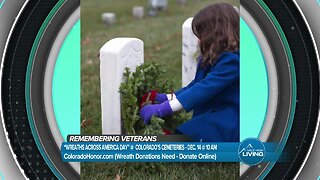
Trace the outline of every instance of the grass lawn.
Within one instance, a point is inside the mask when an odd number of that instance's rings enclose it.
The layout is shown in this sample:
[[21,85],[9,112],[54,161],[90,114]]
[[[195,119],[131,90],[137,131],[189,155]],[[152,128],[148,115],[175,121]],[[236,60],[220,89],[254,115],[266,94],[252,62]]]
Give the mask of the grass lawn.
[[[156,169],[148,168],[152,171],[147,171],[144,169],[132,168],[132,163],[81,163],[81,179],[95,179],[100,180],[109,179],[111,180],[116,179],[117,174],[121,179],[140,180],[174,180],[178,179],[183,180],[233,180],[239,179],[239,163],[162,163],[160,164],[166,168],[160,170]],[[136,162],[134,168],[137,164]]]
[[[186,6],[181,7],[177,5],[175,0],[168,0],[169,5],[167,10],[159,13],[158,17],[146,17],[140,20],[132,18],[132,7],[140,5],[145,7],[145,14],[147,14],[148,0],[81,0],[81,85],[81,117],[83,124],[81,131],[82,134],[101,134],[101,118],[100,95],[99,66],[99,60],[97,56],[102,45],[111,39],[118,37],[133,37],[138,38],[144,41],[145,55],[145,62],[157,62],[167,71],[166,78],[174,80],[176,89],[181,88],[181,54],[182,49],[181,36],[182,36],[181,27],[183,23],[187,18],[192,16],[202,8],[209,4],[222,1],[206,0],[188,0]],[[82,163],[81,168],[81,175],[83,179],[113,179],[118,175],[123,179],[210,179],[238,179],[238,163],[213,163],[209,164],[193,163],[194,164],[186,163],[162,163],[166,168],[158,171],[136,170],[130,167],[131,163]],[[117,24],[111,27],[106,27],[101,20],[101,14],[105,12],[114,12],[117,16]],[[239,0],[225,0],[225,2],[239,6]]]

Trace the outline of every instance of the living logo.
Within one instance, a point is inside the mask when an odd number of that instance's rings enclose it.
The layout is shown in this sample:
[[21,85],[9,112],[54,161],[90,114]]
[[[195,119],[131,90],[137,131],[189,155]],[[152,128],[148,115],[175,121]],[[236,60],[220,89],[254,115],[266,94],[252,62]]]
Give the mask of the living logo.
[[248,138],[241,142],[238,149],[238,155],[241,161],[245,164],[250,165],[248,166],[256,165],[263,161],[264,157],[265,159],[265,154],[266,152],[264,144],[258,139],[256,138]]

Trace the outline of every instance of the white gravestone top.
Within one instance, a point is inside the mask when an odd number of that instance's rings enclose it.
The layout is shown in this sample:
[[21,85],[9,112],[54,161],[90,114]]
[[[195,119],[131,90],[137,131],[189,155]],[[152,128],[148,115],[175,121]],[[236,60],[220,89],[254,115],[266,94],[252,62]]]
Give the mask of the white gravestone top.
[[113,13],[104,13],[101,15],[103,23],[108,26],[110,26],[116,23],[116,15]]

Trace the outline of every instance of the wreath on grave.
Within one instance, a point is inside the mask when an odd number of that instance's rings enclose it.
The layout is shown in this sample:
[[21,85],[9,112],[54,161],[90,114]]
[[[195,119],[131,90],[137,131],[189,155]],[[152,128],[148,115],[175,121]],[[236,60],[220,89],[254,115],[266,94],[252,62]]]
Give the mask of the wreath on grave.
[[128,67],[125,70],[124,75],[124,79],[120,86],[121,102],[121,115],[123,128],[126,134],[144,134],[155,135],[164,134],[163,130],[165,129],[173,132],[177,126],[181,124],[190,118],[190,115],[185,112],[179,112],[170,117],[163,118],[153,117],[148,125],[144,125],[143,121],[140,120],[139,111],[140,98],[143,94],[147,93],[151,90],[156,90],[162,93],[173,93],[173,82],[171,81],[164,80],[163,75],[165,74],[165,70],[163,70],[159,64],[153,63],[145,63],[135,68],[137,69],[135,72],[131,72]]
[[[184,111],[175,113],[173,116],[164,118],[153,117],[148,125],[144,125],[143,121],[141,120],[139,115],[140,99],[143,94],[147,93],[151,90],[156,90],[162,93],[173,93],[173,82],[164,80],[163,75],[165,74],[165,70],[163,70],[159,64],[153,63],[145,63],[135,68],[137,69],[135,72],[131,72],[129,68],[125,69],[123,81],[120,86],[121,102],[121,114],[122,124],[124,132],[123,133],[128,135],[133,134],[156,135],[164,134],[163,130],[165,129],[173,132],[177,126],[190,119],[190,115]],[[168,169],[161,163],[132,163],[129,167],[133,170],[137,170],[146,171],[156,173],[160,172],[164,172]],[[148,101],[145,105],[149,103],[152,103]]]

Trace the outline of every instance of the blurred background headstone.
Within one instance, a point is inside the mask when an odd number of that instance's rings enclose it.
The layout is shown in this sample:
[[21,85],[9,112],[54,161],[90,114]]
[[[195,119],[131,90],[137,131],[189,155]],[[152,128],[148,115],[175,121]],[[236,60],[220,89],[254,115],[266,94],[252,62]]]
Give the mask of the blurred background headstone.
[[233,6],[235,10],[239,13],[240,13],[239,8],[240,7],[234,6]]
[[140,6],[134,6],[132,11],[133,15],[134,18],[141,19],[144,17],[144,7]]
[[148,13],[150,17],[151,16],[152,17],[157,16],[157,12],[158,13],[156,10],[150,9]]
[[114,25],[116,22],[116,15],[113,13],[103,13],[102,16],[102,20],[105,25],[110,26]]
[[158,10],[158,11],[165,10],[167,8],[168,4],[167,0],[149,0],[149,2],[151,9]]

